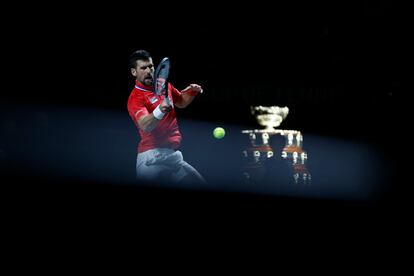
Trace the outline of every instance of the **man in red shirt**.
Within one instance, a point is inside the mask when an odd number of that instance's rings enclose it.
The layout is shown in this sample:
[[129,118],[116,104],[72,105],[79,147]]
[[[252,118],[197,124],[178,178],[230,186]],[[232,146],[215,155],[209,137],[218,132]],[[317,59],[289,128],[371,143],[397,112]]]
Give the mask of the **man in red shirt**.
[[129,97],[127,106],[129,114],[138,129],[141,140],[138,145],[138,150],[136,168],[137,178],[149,181],[174,183],[183,182],[200,182],[205,183],[203,177],[189,164],[183,160],[182,154],[178,149],[180,145],[182,137],[177,122],[176,115],[174,107],[184,108],[190,104],[198,93],[202,93],[202,89],[200,85],[196,84],[191,84],[182,91],[177,90],[172,84],[168,83],[168,97],[173,105],[169,105],[163,96],[158,96],[153,92],[154,70],[154,65],[150,54],[144,50],[138,50],[131,55],[129,60],[131,73],[135,78],[135,86]]

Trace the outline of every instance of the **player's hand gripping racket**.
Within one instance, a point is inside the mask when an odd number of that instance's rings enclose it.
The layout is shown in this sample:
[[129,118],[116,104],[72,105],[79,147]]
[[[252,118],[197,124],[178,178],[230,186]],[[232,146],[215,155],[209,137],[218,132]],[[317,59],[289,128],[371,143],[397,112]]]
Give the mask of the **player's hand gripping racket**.
[[158,95],[164,95],[164,96],[166,100],[167,104],[171,105],[168,95],[168,79],[170,67],[170,61],[168,57],[165,57],[159,64],[156,69],[154,76],[154,81],[155,85],[154,88],[154,92]]

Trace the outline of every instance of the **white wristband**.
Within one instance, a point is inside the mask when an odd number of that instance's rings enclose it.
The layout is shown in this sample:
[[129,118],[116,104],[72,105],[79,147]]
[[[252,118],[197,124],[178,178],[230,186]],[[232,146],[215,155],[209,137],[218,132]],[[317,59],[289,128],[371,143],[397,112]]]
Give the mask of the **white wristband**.
[[165,113],[162,112],[160,108],[160,105],[159,105],[154,109],[153,114],[156,119],[160,120],[164,117]]

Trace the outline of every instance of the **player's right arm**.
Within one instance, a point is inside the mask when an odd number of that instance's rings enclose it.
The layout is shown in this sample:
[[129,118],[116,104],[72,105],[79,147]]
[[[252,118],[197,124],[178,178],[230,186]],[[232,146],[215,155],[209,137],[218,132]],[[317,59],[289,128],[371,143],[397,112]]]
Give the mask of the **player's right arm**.
[[146,132],[150,132],[157,126],[160,121],[165,115],[167,113],[171,111],[172,107],[167,103],[165,99],[164,99],[157,108],[155,108],[153,112],[142,116],[139,116],[139,109],[138,112],[137,121],[139,128]]

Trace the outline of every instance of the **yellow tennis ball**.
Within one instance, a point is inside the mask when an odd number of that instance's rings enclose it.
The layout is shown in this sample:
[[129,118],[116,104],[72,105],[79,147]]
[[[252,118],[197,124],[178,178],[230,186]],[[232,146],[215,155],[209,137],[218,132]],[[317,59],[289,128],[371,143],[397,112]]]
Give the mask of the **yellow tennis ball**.
[[213,136],[217,139],[220,139],[224,137],[225,135],[225,130],[221,127],[216,127],[213,132]]

